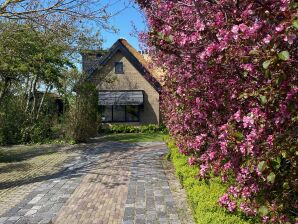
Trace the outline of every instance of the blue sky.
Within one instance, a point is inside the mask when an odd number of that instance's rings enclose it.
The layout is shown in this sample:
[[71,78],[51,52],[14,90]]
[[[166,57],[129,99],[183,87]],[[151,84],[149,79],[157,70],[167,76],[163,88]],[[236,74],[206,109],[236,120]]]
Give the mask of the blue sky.
[[144,18],[138,7],[135,3],[130,2],[130,0],[119,0],[110,8],[110,12],[115,12],[122,11],[115,16],[111,18],[110,23],[112,25],[120,31],[115,33],[104,31],[102,32],[102,36],[104,40],[103,47],[105,49],[111,47],[113,43],[117,41],[118,38],[124,38],[139,51],[139,44],[137,36],[134,27],[135,26],[138,31],[142,31],[146,29],[145,28]]

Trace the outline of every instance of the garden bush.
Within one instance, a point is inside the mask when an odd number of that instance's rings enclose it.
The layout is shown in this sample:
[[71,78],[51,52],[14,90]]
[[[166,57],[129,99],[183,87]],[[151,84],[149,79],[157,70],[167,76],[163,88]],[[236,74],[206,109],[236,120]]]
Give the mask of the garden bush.
[[153,124],[136,126],[127,124],[117,124],[113,125],[101,125],[100,129],[99,130],[100,133],[147,133],[151,134],[156,133],[161,133],[166,134],[167,132],[167,130],[165,126],[163,125],[157,125]]
[[32,118],[31,114],[25,111],[25,106],[24,101],[22,97],[7,97],[3,103],[0,112],[0,145],[22,144],[31,143],[42,143],[47,142],[52,139],[54,134],[50,127],[53,125],[54,119],[53,120],[54,115],[50,113],[43,114],[38,118]]
[[297,1],[292,0],[238,1],[231,0],[217,1],[210,0],[198,1],[178,0],[180,1],[138,0],[147,17],[149,28],[149,32],[140,36],[149,45],[149,52],[156,52],[152,57],[154,64],[165,71],[162,99],[162,110],[165,122],[170,132],[176,139],[180,152],[190,157],[189,164],[200,167],[198,175],[207,180],[213,173],[229,185],[226,192],[219,199],[219,203],[230,212],[243,211],[247,216],[258,217],[265,223],[297,223],[298,206],[297,194],[298,184],[297,180],[298,116],[298,43],[297,39],[298,27]]
[[188,157],[180,153],[173,140],[167,137],[166,142],[169,149],[169,159],[172,161],[176,171],[176,174],[179,179],[181,184],[185,190],[190,204],[192,209],[195,220],[197,224],[216,224],[220,223],[225,224],[243,224],[254,223],[253,220],[249,220],[244,217],[241,213],[235,214],[230,213],[221,208],[217,202],[219,197],[226,191],[227,185],[221,183],[221,179],[217,177],[210,179],[207,183],[203,180],[199,180],[198,175],[197,176],[199,170],[198,167],[188,165]]
[[84,82],[77,85],[76,90],[77,94],[74,100],[69,107],[69,110],[67,114],[66,123],[66,133],[67,139],[72,141],[79,142],[83,142],[87,141],[90,137],[94,137],[97,133],[98,128],[99,124],[98,107],[98,93],[96,90],[96,86],[88,82]]

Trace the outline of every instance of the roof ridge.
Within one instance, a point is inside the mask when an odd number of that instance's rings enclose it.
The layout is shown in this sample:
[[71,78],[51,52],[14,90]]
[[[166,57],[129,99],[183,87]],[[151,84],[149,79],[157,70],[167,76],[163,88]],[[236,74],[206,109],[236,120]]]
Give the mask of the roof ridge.
[[142,72],[140,71],[144,78],[159,92],[161,89],[161,85],[158,81],[153,75],[153,71],[149,68],[145,59],[142,54],[139,53],[127,40],[123,38],[119,38],[110,48],[106,54],[100,58],[99,62],[99,66],[88,78],[88,79],[92,77],[96,71],[100,70],[101,68],[112,56],[114,54],[119,50],[121,50],[121,46],[118,44],[122,45],[124,52],[126,48],[126,51],[134,57],[141,66],[142,68],[139,69],[144,70],[147,72]]

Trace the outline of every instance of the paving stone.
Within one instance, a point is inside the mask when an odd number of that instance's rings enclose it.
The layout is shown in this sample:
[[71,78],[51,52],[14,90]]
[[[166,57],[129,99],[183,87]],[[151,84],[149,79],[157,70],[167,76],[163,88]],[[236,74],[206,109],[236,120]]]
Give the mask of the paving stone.
[[178,217],[173,198],[159,157],[167,153],[167,149],[164,143],[114,143],[100,143],[93,148],[81,152],[81,156],[72,159],[65,164],[63,172],[54,178],[43,181],[35,188],[21,201],[14,207],[8,211],[0,218],[0,222],[22,224],[39,224],[53,223],[58,224],[75,223],[115,223],[132,224],[169,223]]
[[0,223],[4,223],[8,218],[9,217],[0,217]]
[[146,219],[138,218],[136,218],[135,223],[138,224],[146,224]]
[[123,219],[122,224],[135,224],[134,221],[135,220],[124,220]]
[[[127,197],[126,204],[132,206],[132,197],[131,192],[135,192],[136,199],[136,203],[133,204],[135,207],[135,215],[134,219],[136,224],[141,223],[168,223],[169,214],[177,213],[174,201],[161,163],[160,156],[166,153],[167,149],[164,147],[155,151],[151,150],[141,152],[135,155],[133,159],[134,161],[131,165],[131,174],[130,183],[128,187],[129,196]],[[135,183],[135,179],[137,182],[137,190],[134,189]],[[144,214],[146,214],[146,219],[144,219]]]
[[30,210],[23,215],[25,216],[31,216],[37,213],[37,210],[31,210],[33,209]]

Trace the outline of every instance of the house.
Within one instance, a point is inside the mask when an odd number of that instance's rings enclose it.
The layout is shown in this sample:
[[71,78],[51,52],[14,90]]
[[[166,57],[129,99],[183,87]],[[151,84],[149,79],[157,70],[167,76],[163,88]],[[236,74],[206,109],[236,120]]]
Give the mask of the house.
[[102,51],[88,51],[82,53],[83,63],[83,70],[87,75],[87,80],[96,84],[99,94],[99,100],[98,104],[101,112],[103,122],[112,123],[146,124],[160,124],[161,120],[160,115],[160,95],[161,85],[155,77],[154,70],[150,69],[147,62],[143,56],[137,51],[124,39],[119,39],[104,55]]

